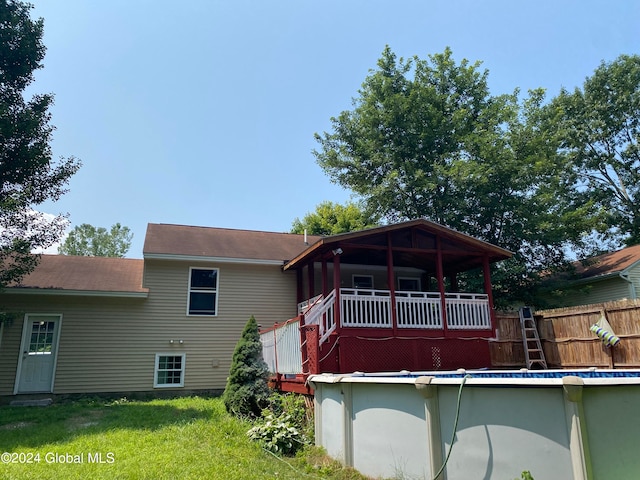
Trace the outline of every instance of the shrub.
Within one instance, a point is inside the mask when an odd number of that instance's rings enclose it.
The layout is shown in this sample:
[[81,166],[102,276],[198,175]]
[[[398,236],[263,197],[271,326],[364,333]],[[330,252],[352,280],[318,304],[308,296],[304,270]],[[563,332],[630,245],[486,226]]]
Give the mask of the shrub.
[[235,348],[226,387],[223,396],[223,401],[228,412],[240,417],[249,417],[256,418],[260,416],[263,409],[268,405],[269,391],[267,382],[268,378],[268,368],[262,357],[262,349],[256,319],[251,315]]
[[293,454],[301,447],[307,443],[303,435],[294,422],[291,415],[284,413],[276,417],[270,413],[264,417],[264,421],[250,429],[247,434],[251,439],[257,441],[266,449],[274,453],[289,454]]
[[271,395],[269,402],[269,406],[267,410],[263,412],[263,417],[270,413],[277,417],[283,414],[289,415],[291,421],[302,433],[306,440],[312,443],[314,436],[314,424],[313,413],[307,409],[304,395],[292,393],[282,394],[276,392]]
[[291,393],[287,394],[282,394],[274,392],[269,399],[269,407],[262,412],[262,417],[253,428],[246,433],[251,439],[259,442],[266,449],[272,452],[288,455],[296,453],[302,446],[310,444],[313,439],[313,415],[308,412],[303,395]]

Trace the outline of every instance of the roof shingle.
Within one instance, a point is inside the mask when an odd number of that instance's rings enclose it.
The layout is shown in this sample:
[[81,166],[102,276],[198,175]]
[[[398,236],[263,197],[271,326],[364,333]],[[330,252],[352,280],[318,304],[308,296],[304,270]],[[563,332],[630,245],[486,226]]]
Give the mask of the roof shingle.
[[[290,260],[309,246],[304,243],[304,236],[299,234],[269,232],[245,230],[150,223],[148,224],[143,251],[144,256],[155,255],[197,256],[206,257],[281,261]],[[307,239],[309,244],[313,244],[322,237],[309,235]]]
[[79,291],[145,293],[149,290],[143,287],[143,260],[138,259],[57,255],[42,255],[39,263],[32,273],[26,276],[18,283],[9,286],[13,288],[28,289],[49,289]]

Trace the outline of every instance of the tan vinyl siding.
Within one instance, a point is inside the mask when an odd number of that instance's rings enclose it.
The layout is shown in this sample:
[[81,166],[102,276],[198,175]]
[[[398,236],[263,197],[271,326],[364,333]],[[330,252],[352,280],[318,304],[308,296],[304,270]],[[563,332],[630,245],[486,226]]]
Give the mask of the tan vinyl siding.
[[[78,297],[45,295],[3,295],[4,304],[26,313],[50,313],[63,315],[54,388],[54,393],[131,392],[153,390],[155,354],[186,354],[185,383],[179,390],[222,390],[225,386],[234,347],[249,316],[254,315],[263,327],[295,316],[295,272],[283,273],[279,266],[220,264],[147,260],[145,267],[145,287],[149,288],[149,298]],[[187,316],[189,267],[219,268],[218,316]],[[0,395],[13,394],[23,318],[6,327],[0,347]],[[172,388],[157,389],[166,391]]]
[[[18,362],[20,345],[22,332],[23,319],[21,315],[20,317],[5,324],[2,330],[2,338],[0,338],[0,395],[8,395],[13,394],[16,370]],[[0,295],[0,301],[6,306],[6,295]]]

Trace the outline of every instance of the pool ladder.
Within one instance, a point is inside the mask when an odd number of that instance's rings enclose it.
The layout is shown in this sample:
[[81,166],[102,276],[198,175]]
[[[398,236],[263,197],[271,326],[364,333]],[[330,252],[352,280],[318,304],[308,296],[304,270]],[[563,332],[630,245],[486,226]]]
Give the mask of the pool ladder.
[[526,362],[527,369],[547,369],[547,364],[540,340],[537,327],[531,307],[521,307],[519,311],[520,322],[521,324],[524,350]]

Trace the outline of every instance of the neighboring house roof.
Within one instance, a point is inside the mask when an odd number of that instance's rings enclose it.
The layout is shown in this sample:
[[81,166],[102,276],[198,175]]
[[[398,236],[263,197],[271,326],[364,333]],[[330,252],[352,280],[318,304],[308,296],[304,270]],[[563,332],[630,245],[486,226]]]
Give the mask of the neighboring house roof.
[[202,258],[221,260],[251,261],[281,264],[297,255],[322,237],[309,235],[305,245],[304,235],[296,234],[204,227],[163,224],[152,224],[148,224],[143,251],[144,258]]
[[149,290],[142,287],[144,262],[140,259],[55,255],[42,255],[37,267],[31,274],[27,275],[18,283],[9,286],[11,293],[48,293],[78,295],[93,295],[146,296]]
[[575,277],[581,280],[591,279],[593,280],[619,274],[632,267],[640,262],[640,245],[636,245],[627,248],[593,257],[583,260],[574,262],[575,271],[574,273]]

